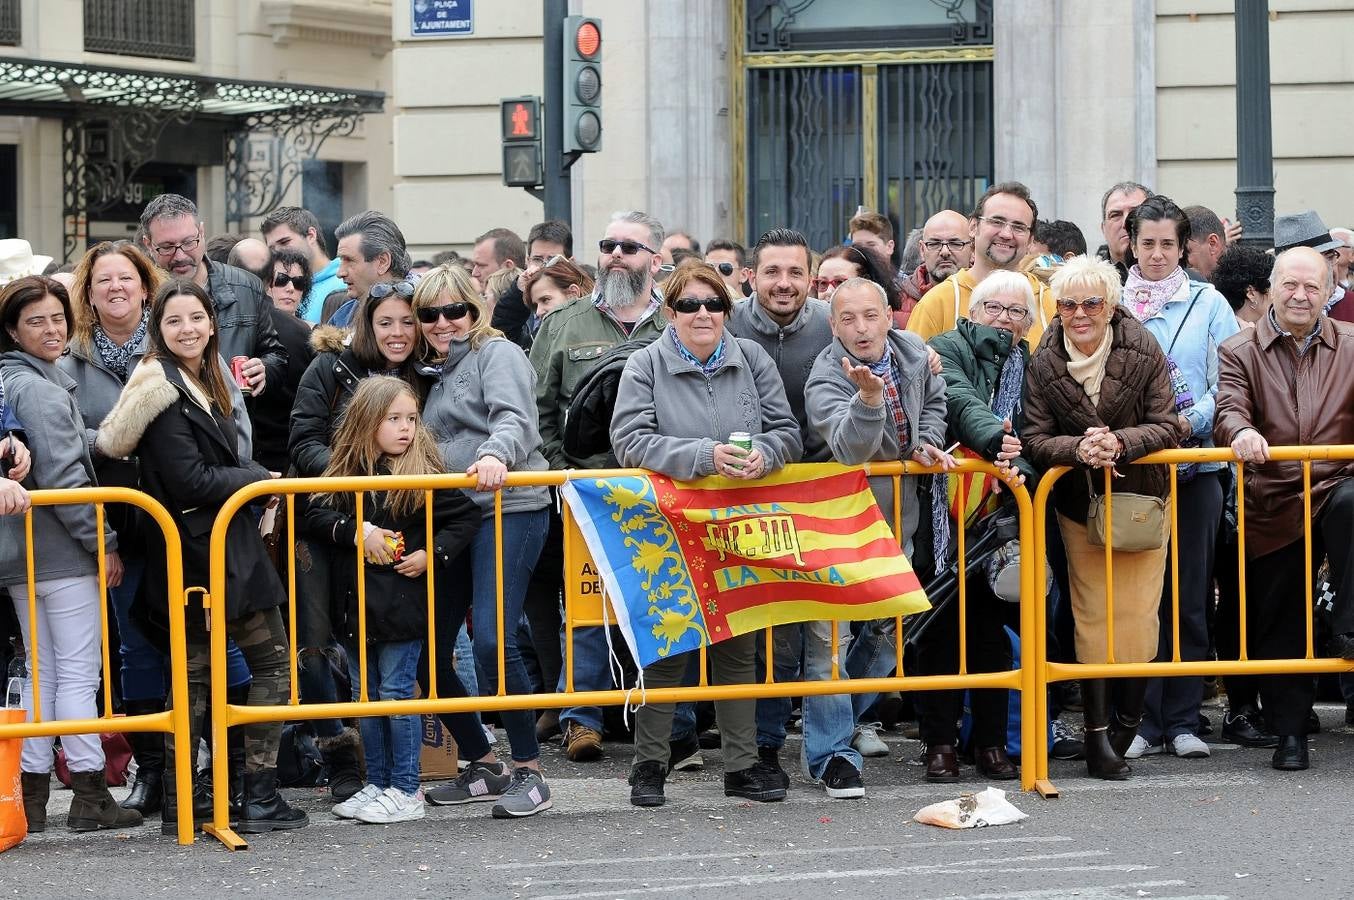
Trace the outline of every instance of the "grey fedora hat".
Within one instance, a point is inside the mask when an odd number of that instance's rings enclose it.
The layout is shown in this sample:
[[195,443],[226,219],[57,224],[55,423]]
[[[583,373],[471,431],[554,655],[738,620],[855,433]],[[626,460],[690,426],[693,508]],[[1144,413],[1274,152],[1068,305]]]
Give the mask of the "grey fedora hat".
[[1311,247],[1319,252],[1338,248],[1343,246],[1342,242],[1332,237],[1330,231],[1315,211],[1309,209],[1297,213],[1276,217],[1274,224],[1274,250],[1278,252],[1301,246]]

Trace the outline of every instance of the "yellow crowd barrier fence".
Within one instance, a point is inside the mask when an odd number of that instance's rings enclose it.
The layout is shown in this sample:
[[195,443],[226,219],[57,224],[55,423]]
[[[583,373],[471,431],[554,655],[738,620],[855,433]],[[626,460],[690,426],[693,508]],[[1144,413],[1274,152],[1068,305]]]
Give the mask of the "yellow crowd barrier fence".
[[[42,551],[33,544],[33,510],[25,513],[23,526],[25,535],[29,631],[24,637],[29,675],[32,683],[32,712],[30,720],[21,724],[0,725],[0,740],[80,734],[162,732],[180,748],[188,747],[187,669],[185,635],[185,600],[180,537],[176,525],[164,507],[146,494],[126,488],[93,488],[32,491],[31,496],[33,509],[50,506],[92,504],[100,539],[98,558],[99,596],[108,598],[107,559],[103,542],[106,503],[123,503],[140,508],[162,533],[167,551],[166,565],[169,602],[171,692],[170,709],[158,713],[130,716],[114,716],[111,679],[116,676],[110,666],[110,642],[107,601],[100,603],[101,667],[103,678],[103,704],[100,716],[86,719],[43,720],[41,700],[44,674],[38,659],[38,616],[34,557]],[[191,844],[193,839],[191,780],[193,753],[176,752],[177,839],[180,844]],[[149,560],[147,565],[157,565],[159,561]]]
[[[1202,448],[1161,451],[1134,461],[1134,465],[1168,464],[1171,490],[1166,504],[1170,532],[1168,548],[1171,609],[1162,607],[1159,616],[1171,615],[1172,660],[1140,663],[1123,663],[1114,661],[1114,614],[1113,555],[1107,546],[1105,553],[1108,663],[1100,664],[1061,663],[1048,661],[1047,604],[1035,603],[1039,619],[1032,631],[1039,644],[1035,657],[1032,698],[1038,723],[1048,722],[1048,684],[1078,679],[1228,675],[1315,674],[1354,671],[1354,661],[1318,657],[1315,653],[1313,623],[1314,575],[1320,561],[1312,558],[1312,527],[1311,477],[1313,461],[1354,459],[1354,446],[1270,447],[1270,462],[1301,462],[1303,471],[1304,531],[1306,554],[1305,601],[1306,653],[1297,659],[1250,659],[1247,652],[1246,543],[1245,487],[1249,466],[1238,461],[1230,448]],[[1180,609],[1180,556],[1183,536],[1179,534],[1178,467],[1184,463],[1235,462],[1235,495],[1238,532],[1238,609],[1240,657],[1236,660],[1182,661],[1179,647]],[[1072,470],[1061,466],[1044,473],[1034,497],[1035,568],[1031,584],[1044,583],[1051,510],[1049,503],[1056,481]],[[1033,768],[1036,788],[1044,797],[1057,796],[1057,789],[1050,780],[1047,741],[1033,742],[1036,753],[1024,759],[1025,767]],[[1113,513],[1113,479],[1108,469],[1103,473],[1106,502],[1106,533],[1110,533]],[[1142,590],[1159,591],[1158,585],[1143,585]]]

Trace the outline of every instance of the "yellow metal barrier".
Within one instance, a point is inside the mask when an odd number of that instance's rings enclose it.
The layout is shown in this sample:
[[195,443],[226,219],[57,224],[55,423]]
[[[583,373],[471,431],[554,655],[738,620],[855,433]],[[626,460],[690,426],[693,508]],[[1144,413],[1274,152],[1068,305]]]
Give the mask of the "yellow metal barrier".
[[[151,497],[132,489],[108,487],[35,491],[31,493],[32,507],[93,504],[99,529],[98,578],[100,598],[102,671],[104,680],[104,714],[90,719],[42,721],[41,707],[41,673],[37,651],[37,608],[32,510],[24,515],[30,632],[25,637],[32,688],[32,722],[0,726],[0,740],[18,738],[80,734],[162,732],[174,740],[178,749],[188,747],[189,719],[187,704],[186,655],[181,542],[177,527],[167,511]],[[141,508],[158,525],[165,539],[168,597],[180,599],[169,604],[171,681],[170,708],[164,712],[133,716],[114,716],[112,706],[113,693],[107,681],[113,677],[109,663],[106,557],[103,540],[106,503],[123,503]],[[191,778],[194,753],[176,752],[177,838],[180,845],[193,842]]]
[[[1106,547],[1108,664],[1049,663],[1047,649],[1047,609],[1044,603],[1035,604],[1039,617],[1032,630],[1038,643],[1034,664],[1029,666],[1036,722],[1024,724],[1046,729],[1048,684],[1077,679],[1226,675],[1315,674],[1354,671],[1354,661],[1314,656],[1312,590],[1316,561],[1312,559],[1311,461],[1354,459],[1354,445],[1307,447],[1270,447],[1270,461],[1299,461],[1303,463],[1307,571],[1305,580],[1306,654],[1302,659],[1247,659],[1246,620],[1245,464],[1238,462],[1230,448],[1202,448],[1161,451],[1134,461],[1135,465],[1165,464],[1170,466],[1171,565],[1173,658],[1170,662],[1122,663],[1114,662],[1112,556]],[[1236,462],[1236,494],[1238,525],[1238,551],[1240,654],[1237,660],[1181,661],[1179,657],[1179,538],[1176,526],[1178,500],[1176,467],[1183,463]],[[1045,581],[1047,530],[1050,526],[1049,500],[1057,480],[1071,470],[1067,467],[1055,467],[1042,477],[1034,498],[1034,565],[1028,573],[1027,590]],[[1046,797],[1056,797],[1058,792],[1049,778],[1048,743],[1035,741],[1036,755],[1022,760],[1027,764],[1033,761],[1037,790]],[[1106,473],[1106,532],[1111,533],[1112,509],[1112,481]]]
[[[429,660],[429,695],[420,699],[371,701],[365,695],[366,641],[359,639],[359,701],[301,705],[296,692],[296,649],[291,652],[292,687],[288,704],[280,706],[239,706],[228,703],[225,679],[225,536],[229,520],[249,501],[281,494],[293,547],[296,494],[357,492],[356,515],[362,518],[361,491],[417,489],[427,490],[428,510],[433,490],[473,488],[475,478],[450,475],[284,479],[257,483],[241,489],[225,503],[217,516],[211,538],[210,616],[214,817],[206,830],[232,849],[244,849],[248,844],[229,827],[226,729],[251,723],[351,717],[556,708],[584,705],[619,705],[632,698],[626,690],[575,691],[573,681],[573,629],[603,624],[602,594],[591,586],[597,569],[571,520],[565,534],[565,692],[508,696],[503,671],[502,493],[497,495],[492,523],[497,539],[499,679],[496,697],[441,698],[437,696],[434,591],[434,566],[428,566]],[[832,694],[964,689],[1008,689],[1022,692],[1024,748],[1044,743],[1030,701],[1036,668],[1034,655],[1039,642],[1031,638],[1043,599],[1032,590],[1032,568],[1022,570],[1021,657],[1019,669],[968,675],[962,653],[957,675],[902,676],[903,622],[899,618],[895,635],[898,676],[855,680],[839,679],[835,664],[832,680],[775,682],[768,629],[766,683],[710,686],[703,668],[699,685],[645,690],[646,700],[658,703]],[[596,478],[643,474],[638,470],[573,470],[567,471],[509,473],[505,486],[562,485],[572,478]],[[937,473],[936,468],[900,462],[865,466],[867,473],[895,478],[894,533],[901,531],[899,477]],[[1033,506],[1025,488],[1006,483],[1017,503],[1023,559],[1034,545]],[[361,547],[354,547],[358,569],[359,638],[366,634],[364,565]],[[1006,481],[1001,472],[983,461],[962,460],[954,473],[985,473]],[[288,619],[295,635],[296,603],[295,574],[288,577]],[[959,579],[959,621],[961,648],[966,634],[964,578]],[[1034,768],[1023,767],[1023,789],[1034,787]]]

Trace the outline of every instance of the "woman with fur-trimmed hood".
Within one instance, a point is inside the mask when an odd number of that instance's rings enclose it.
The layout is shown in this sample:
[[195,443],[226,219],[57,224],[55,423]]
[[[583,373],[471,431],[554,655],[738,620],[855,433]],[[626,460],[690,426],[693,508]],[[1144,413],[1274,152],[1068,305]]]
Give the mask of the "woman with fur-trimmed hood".
[[[181,534],[184,587],[209,585],[209,543],[214,522],[223,504],[240,488],[272,477],[267,470],[238,452],[230,393],[220,366],[215,313],[208,294],[190,280],[176,278],[157,291],[151,310],[148,331],[150,349],[130,377],[117,402],[102,422],[95,444],[108,457],[139,457],[142,489],[168,509]],[[225,615],[228,634],[244,654],[253,676],[248,699],[255,704],[284,704],[289,694],[288,641],[278,607],[286,601],[284,590],[249,513],[242,511],[230,521],[226,538],[226,578]],[[276,762],[282,723],[261,723],[242,727],[245,749],[245,796],[238,829],[246,834],[301,827],[309,821],[304,813],[289,806],[277,792]],[[206,618],[196,594],[186,613],[191,734],[194,743],[211,682]],[[138,602],[150,617],[163,616],[171,602],[161,569],[149,566]],[[167,741],[163,828],[173,830],[176,813],[172,741]],[[195,819],[206,811],[195,808]]]

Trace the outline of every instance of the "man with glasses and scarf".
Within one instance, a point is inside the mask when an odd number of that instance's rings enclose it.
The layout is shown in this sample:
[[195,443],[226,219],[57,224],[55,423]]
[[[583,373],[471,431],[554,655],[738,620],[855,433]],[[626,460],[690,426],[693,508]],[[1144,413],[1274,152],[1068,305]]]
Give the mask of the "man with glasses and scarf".
[[281,383],[285,374],[287,355],[268,314],[270,303],[258,278],[245,270],[206,259],[203,226],[194,202],[178,194],[161,194],[148,203],[140,218],[141,244],[151,260],[173,277],[189,278],[208,292],[215,306],[220,354],[228,364],[233,357],[246,356],[243,373],[252,395],[262,394],[269,383]]
[[[968,221],[968,236],[973,242],[973,258],[970,267],[961,268],[927,292],[916,305],[908,320],[907,329],[928,341],[936,335],[955,328],[958,319],[965,318],[973,289],[989,274],[997,270],[1017,271],[1028,249],[1037,217],[1037,207],[1026,186],[1017,181],[994,184],[982,195]],[[1037,346],[1044,330],[1056,315],[1052,292],[1035,275],[1027,274],[1036,300],[1035,318],[1026,335],[1031,347]]]
[[[544,319],[532,345],[530,357],[537,374],[536,397],[543,453],[553,469],[604,467],[608,462],[606,454],[580,459],[569,458],[563,450],[564,422],[579,381],[612,346],[630,339],[656,338],[664,327],[661,298],[654,289],[654,277],[662,264],[663,225],[639,210],[614,213],[599,244],[598,275],[594,295],[570,303]],[[574,629],[574,689],[578,692],[611,688],[607,643],[602,628]],[[565,752],[572,761],[596,760],[602,755],[602,712],[596,706],[567,708],[560,713]],[[567,672],[561,672],[559,689],[562,693]]]

